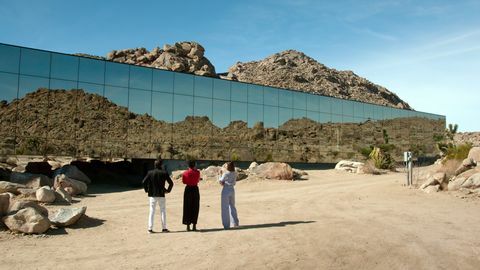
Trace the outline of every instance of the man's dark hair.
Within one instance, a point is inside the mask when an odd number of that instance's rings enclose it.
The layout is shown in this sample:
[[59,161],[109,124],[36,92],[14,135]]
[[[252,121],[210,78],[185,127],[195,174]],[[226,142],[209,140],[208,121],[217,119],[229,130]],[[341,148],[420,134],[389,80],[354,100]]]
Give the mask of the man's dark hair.
[[235,170],[235,166],[233,162],[228,162],[227,165],[227,170],[231,172],[234,172]]
[[191,168],[195,168],[196,164],[196,161],[194,160],[189,160],[188,163],[188,167]]
[[163,163],[162,159],[156,159],[154,163],[155,168],[158,169],[162,169],[162,163]]

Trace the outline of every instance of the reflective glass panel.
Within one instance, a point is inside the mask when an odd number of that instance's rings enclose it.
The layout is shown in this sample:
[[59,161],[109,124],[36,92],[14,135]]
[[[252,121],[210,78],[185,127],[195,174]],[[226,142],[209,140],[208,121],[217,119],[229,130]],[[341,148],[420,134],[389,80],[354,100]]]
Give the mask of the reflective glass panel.
[[129,66],[125,64],[115,63],[111,62],[107,62],[106,64],[105,79],[105,84],[114,86],[127,87],[128,87],[129,77]]
[[337,115],[333,114],[331,115],[332,123],[342,123],[342,117],[341,115]]
[[274,106],[264,106],[264,127],[267,128],[278,128],[278,122],[279,118],[278,113],[279,115],[278,107]]
[[293,101],[294,109],[305,110],[306,110],[306,102],[307,94],[302,92],[293,92]]
[[248,127],[252,127],[259,122],[263,122],[263,107],[262,105],[254,104],[248,104]]
[[200,76],[194,76],[195,82],[194,86],[195,90],[195,96],[205,97],[210,98],[212,97],[213,85],[213,79],[211,78]]
[[30,49],[22,48],[21,57],[20,70],[21,74],[40,76],[45,77],[49,77],[50,73],[50,53],[48,52],[39,51]]
[[92,59],[84,58],[80,58],[79,75],[79,80],[83,82],[102,84],[104,83],[105,63],[106,62]]
[[128,100],[129,107],[129,111],[140,115],[147,114],[151,115],[151,91],[146,91],[130,89],[129,92],[129,102]]
[[293,117],[293,109],[289,108],[284,108],[280,107],[279,110],[279,124],[280,126],[284,124],[286,122],[292,119]]
[[81,89],[82,89],[87,93],[96,94],[100,96],[104,96],[104,86],[102,85],[87,83],[79,82],[78,84],[78,88]]
[[300,110],[294,109],[293,112],[293,117],[296,119],[300,119],[306,117],[306,110]]
[[308,118],[314,121],[319,122],[320,120],[320,113],[318,112],[307,111],[307,118]]
[[51,79],[49,88],[52,89],[62,89],[66,90],[77,89],[77,82],[73,81],[63,80]]
[[331,118],[331,114],[321,113],[320,112],[319,121],[322,123],[327,123],[332,121]]
[[77,80],[78,76],[79,58],[74,56],[64,55],[52,53],[51,78],[70,80]]
[[374,110],[373,105],[369,104],[364,104],[364,117],[370,119],[374,119]]
[[231,121],[235,121],[240,120],[245,122],[246,124],[247,122],[247,103],[239,102],[233,102],[232,100],[231,105]]
[[355,123],[355,120],[353,116],[350,116],[346,115],[348,116],[343,116],[343,123]]
[[174,94],[153,92],[152,95],[152,116],[156,119],[160,121],[164,121],[168,123],[171,123],[173,119],[172,115],[173,113],[173,95]]
[[391,107],[385,107],[387,106],[383,107],[383,111],[384,119],[391,119]]
[[49,88],[49,79],[45,78],[36,77],[21,75],[20,77],[20,81],[18,98],[23,98],[27,93],[34,92],[41,88]]
[[354,102],[354,116],[358,118],[363,118],[364,116],[364,104],[360,102]]
[[342,107],[343,115],[348,116],[354,116],[354,102],[346,100],[343,101],[343,105]]
[[222,128],[227,127],[230,122],[230,103],[229,101],[219,100],[213,100],[213,122],[215,126]]
[[207,116],[211,121],[212,119],[212,99],[208,98],[199,97],[195,97],[194,102],[194,115],[197,116]]
[[259,104],[263,104],[263,88],[262,86],[249,84],[248,87],[248,102],[251,103]]
[[105,97],[109,99],[110,101],[119,106],[127,107],[128,109],[128,88],[117,87],[109,86],[105,86]]
[[275,88],[269,87],[264,87],[264,104],[267,105],[274,106],[278,106],[279,98],[279,90]]
[[307,94],[307,110],[316,112],[320,112],[319,111],[320,96],[311,94]]
[[130,66],[130,73],[129,82],[130,88],[142,89],[146,90],[150,90],[152,86],[152,69],[141,67],[134,66]]
[[0,44],[0,71],[10,72],[14,73],[18,73],[19,69],[20,55],[20,48],[15,47],[11,46],[5,45]]
[[175,122],[184,121],[187,116],[192,116],[193,114],[193,97],[191,96],[178,95],[174,95],[174,103],[173,122]]
[[247,102],[248,100],[248,85],[244,83],[236,82],[231,82],[231,99],[232,101]]
[[193,80],[194,76],[193,75],[178,73],[174,73],[174,90],[175,94],[193,95]]
[[282,107],[289,108],[293,108],[293,93],[292,91],[284,90],[279,90],[279,106]]
[[375,119],[380,120],[382,120],[384,116],[383,115],[383,107],[378,105],[374,105],[374,115]]
[[18,84],[18,76],[17,74],[13,74],[5,73],[0,72],[0,100],[5,100],[10,103],[13,99],[17,98]]
[[341,114],[343,113],[342,106],[342,100],[338,99],[333,99],[332,97],[331,102],[332,106],[331,110],[332,114],[342,115]]
[[173,92],[174,78],[174,72],[161,70],[155,70],[154,68],[153,73],[153,89],[154,91],[167,92]]
[[230,100],[231,91],[230,90],[230,81],[224,80],[214,79],[213,82],[213,97],[217,99]]
[[320,102],[319,104],[320,108],[320,112],[327,113],[331,113],[332,99],[332,98],[321,96],[320,97]]

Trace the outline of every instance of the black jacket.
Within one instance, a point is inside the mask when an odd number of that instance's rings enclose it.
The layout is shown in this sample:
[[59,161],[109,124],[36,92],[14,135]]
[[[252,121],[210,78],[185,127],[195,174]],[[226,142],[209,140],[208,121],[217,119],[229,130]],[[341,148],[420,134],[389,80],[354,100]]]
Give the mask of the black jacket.
[[[173,187],[173,183],[167,172],[163,170],[157,169],[153,169],[155,170],[150,170],[142,181],[145,192],[148,193],[148,197],[165,197],[165,191],[170,192]],[[165,184],[166,180],[168,183],[168,187],[169,188],[165,189]]]

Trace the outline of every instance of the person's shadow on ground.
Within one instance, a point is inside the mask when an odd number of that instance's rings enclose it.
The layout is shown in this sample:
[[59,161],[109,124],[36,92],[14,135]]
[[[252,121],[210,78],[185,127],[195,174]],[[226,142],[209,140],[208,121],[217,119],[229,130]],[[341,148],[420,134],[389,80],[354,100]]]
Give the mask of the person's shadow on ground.
[[[284,222],[272,223],[259,224],[247,225],[242,225],[238,227],[233,227],[226,230],[239,230],[256,229],[265,228],[280,227],[284,227],[290,225],[306,224],[310,223],[314,223],[316,221],[282,221]],[[203,232],[208,232],[225,231],[225,229],[221,228],[214,228],[210,229],[202,229],[198,230],[200,232],[205,233]]]

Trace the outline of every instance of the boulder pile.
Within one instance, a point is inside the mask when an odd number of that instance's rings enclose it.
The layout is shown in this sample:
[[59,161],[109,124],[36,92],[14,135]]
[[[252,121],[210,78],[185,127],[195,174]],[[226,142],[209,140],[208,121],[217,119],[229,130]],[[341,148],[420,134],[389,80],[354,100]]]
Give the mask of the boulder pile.
[[420,179],[424,181],[420,188],[422,190],[428,193],[440,191],[459,191],[465,194],[476,194],[480,195],[480,147],[473,147],[469,152],[468,157],[452,170],[449,170],[447,163],[441,162],[431,166],[424,174],[420,176]]
[[[35,161],[25,165],[21,164],[10,164],[9,178],[8,181],[0,181],[0,220],[10,231],[18,233],[35,234],[44,234],[51,226],[60,227],[68,226],[77,222],[79,218],[85,214],[86,207],[76,208],[58,208],[52,212],[42,205],[67,204],[72,203],[72,196],[77,196],[80,194],[85,194],[87,190],[87,183],[91,183],[90,179],[73,165],[59,166],[54,167],[50,165],[51,162],[43,161]],[[53,181],[50,176],[54,177]]]
[[106,60],[155,68],[188,73],[204,76],[217,77],[214,66],[211,63],[204,55],[205,50],[201,45],[196,42],[178,42],[172,45],[165,44],[162,49],[157,47],[150,51],[144,48],[117,50],[113,50],[107,54]]

